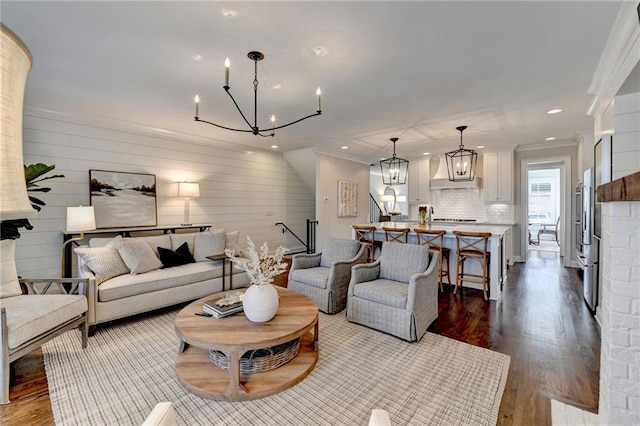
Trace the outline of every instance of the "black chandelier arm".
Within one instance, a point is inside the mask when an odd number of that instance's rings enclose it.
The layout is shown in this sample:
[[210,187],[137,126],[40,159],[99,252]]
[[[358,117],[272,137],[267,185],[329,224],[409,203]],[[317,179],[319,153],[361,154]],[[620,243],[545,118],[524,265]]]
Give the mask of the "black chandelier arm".
[[290,126],[297,123],[312,117],[317,116],[322,114],[322,111],[317,111],[317,112],[301,118],[297,120],[284,125],[278,126],[271,129],[273,131]]
[[250,133],[254,133],[254,129],[238,129],[224,126],[205,120],[203,120],[198,117],[194,117],[194,120],[200,122],[205,123],[224,129],[233,131]]
[[256,134],[257,128],[257,122],[255,126],[252,126],[242,111],[235,99],[230,92],[230,87],[228,86],[224,86],[224,89],[232,100],[238,111],[246,123],[251,129],[250,131],[255,134]]

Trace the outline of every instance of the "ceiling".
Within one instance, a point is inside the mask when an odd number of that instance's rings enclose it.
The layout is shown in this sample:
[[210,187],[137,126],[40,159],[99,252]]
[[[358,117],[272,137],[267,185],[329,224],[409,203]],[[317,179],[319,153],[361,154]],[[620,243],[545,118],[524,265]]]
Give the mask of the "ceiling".
[[[26,43],[35,58],[26,87],[25,104],[31,111],[51,111],[90,120],[99,119],[139,125],[159,135],[182,134],[226,147],[230,142],[252,150],[261,149],[283,152],[312,146],[374,163],[392,153],[391,137],[398,137],[397,156],[414,159],[426,152],[437,154],[457,148],[460,134],[454,128],[465,124],[464,147],[494,149],[546,143],[545,138],[556,137],[552,144],[574,140],[577,134],[593,132],[592,118],[585,115],[591,96],[587,91],[621,5],[620,1],[470,2],[110,2],[31,2],[2,0],[2,21]],[[253,117],[253,64],[245,54],[257,49],[267,56],[259,65],[259,126],[270,127],[269,116],[276,114],[279,125],[316,112],[315,87],[321,86],[323,114],[276,132],[275,138],[264,138],[245,133],[236,133],[193,121],[195,93],[200,96],[200,118],[236,128],[244,124],[224,90],[224,58],[231,58],[230,90],[248,116]],[[552,108],[564,109],[560,114],[547,115]]]

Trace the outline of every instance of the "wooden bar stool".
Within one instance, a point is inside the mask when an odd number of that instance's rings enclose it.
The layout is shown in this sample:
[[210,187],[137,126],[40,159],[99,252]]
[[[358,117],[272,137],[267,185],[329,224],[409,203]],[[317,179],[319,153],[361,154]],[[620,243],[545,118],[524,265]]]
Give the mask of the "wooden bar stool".
[[[443,293],[443,280],[442,278],[446,276],[448,285],[451,285],[450,274],[450,249],[444,246],[444,236],[447,232],[443,230],[430,230],[423,228],[414,228],[414,232],[416,233],[417,240],[417,244],[422,245],[428,245],[429,251],[440,254],[439,259],[439,279],[440,289]],[[446,258],[446,271],[443,269],[444,261]]]
[[[456,282],[454,294],[456,294],[463,281],[481,283],[483,287],[484,299],[488,301],[489,275],[489,268],[490,254],[488,250],[488,241],[492,233],[480,232],[470,232],[452,231],[456,237],[457,245],[457,265]],[[464,261],[473,259],[476,260],[482,265],[482,274],[464,273]]]
[[375,233],[376,227],[371,225],[351,225],[355,233],[355,239],[365,246],[368,252],[367,257],[367,262],[373,262],[376,248],[381,246],[381,242],[375,241]]
[[410,230],[409,228],[398,228],[387,226],[382,226],[382,228],[385,233],[385,240],[390,242],[407,243],[408,241],[408,234]]

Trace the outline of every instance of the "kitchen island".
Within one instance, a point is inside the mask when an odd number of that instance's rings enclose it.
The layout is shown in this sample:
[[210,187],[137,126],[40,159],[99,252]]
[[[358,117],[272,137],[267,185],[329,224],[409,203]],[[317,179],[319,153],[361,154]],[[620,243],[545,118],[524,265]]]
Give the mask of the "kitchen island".
[[[409,229],[408,240],[410,244],[416,244],[417,238],[414,229],[418,227],[422,229],[447,231],[444,237],[444,246],[450,249],[450,269],[451,283],[455,285],[457,262],[457,249],[456,238],[452,231],[473,232],[488,232],[492,234],[489,240],[490,264],[489,300],[499,300],[503,287],[507,281],[507,268],[506,253],[504,241],[505,235],[511,228],[507,225],[476,225],[441,223],[427,225],[421,225],[417,222],[383,222],[364,225],[369,226],[376,226],[374,240],[384,242],[385,236],[382,226],[398,229]],[[465,271],[476,273],[481,273],[481,267],[478,262],[468,261],[465,265]],[[478,283],[469,283],[465,282],[462,286],[482,290],[482,285]],[[352,239],[356,234],[352,233]]]

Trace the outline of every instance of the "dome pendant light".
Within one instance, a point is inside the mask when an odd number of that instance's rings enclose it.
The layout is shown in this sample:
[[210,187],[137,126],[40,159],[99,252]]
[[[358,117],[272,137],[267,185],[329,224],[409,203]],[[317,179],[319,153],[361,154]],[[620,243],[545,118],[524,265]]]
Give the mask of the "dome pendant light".
[[393,144],[393,156],[389,158],[380,161],[381,171],[383,183],[385,185],[393,185],[406,184],[409,161],[396,156],[395,145],[399,138],[391,138],[390,140]]
[[474,180],[476,173],[476,167],[478,155],[475,151],[464,148],[462,140],[462,133],[468,126],[460,126],[456,128],[460,133],[460,142],[459,149],[457,150],[446,153],[447,167],[449,181],[455,182],[464,181],[470,181]]

